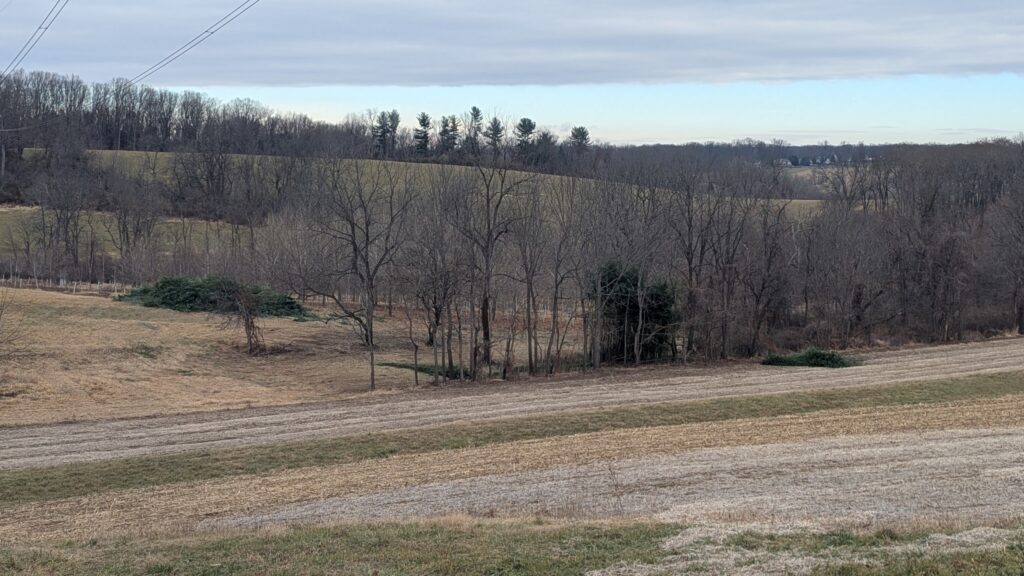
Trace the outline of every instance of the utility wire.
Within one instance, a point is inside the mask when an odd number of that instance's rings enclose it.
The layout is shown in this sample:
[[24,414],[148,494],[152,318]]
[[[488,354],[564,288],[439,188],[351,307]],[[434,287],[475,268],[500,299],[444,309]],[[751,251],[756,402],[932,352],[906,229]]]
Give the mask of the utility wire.
[[70,0],[56,0],[56,1],[39,26],[33,33],[7,66],[0,74],[0,83],[2,83],[13,71],[17,69],[24,60],[35,47],[67,6]]
[[[131,87],[143,81],[184,55],[238,18],[257,4],[261,0],[247,0],[241,4],[201,33],[149,68],[130,80],[125,87]],[[0,133],[7,133],[24,131],[44,127],[57,121],[57,118],[34,125],[8,129],[0,129]],[[66,5],[70,0],[58,0],[54,8],[62,1]],[[63,10],[63,5],[57,13]]]
[[173,62],[183,56],[197,46],[201,44],[256,5],[261,0],[247,0],[237,7],[204,31],[152,66],[130,80],[127,86],[133,86],[143,81]]

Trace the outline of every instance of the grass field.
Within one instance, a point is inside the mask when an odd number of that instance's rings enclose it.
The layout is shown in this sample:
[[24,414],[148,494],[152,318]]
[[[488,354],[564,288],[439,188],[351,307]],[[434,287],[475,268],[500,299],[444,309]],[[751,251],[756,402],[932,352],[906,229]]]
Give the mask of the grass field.
[[[0,403],[0,426],[55,421],[102,419],[307,402],[346,398],[365,393],[367,371],[363,351],[345,327],[284,319],[266,319],[266,338],[274,353],[251,360],[240,352],[245,340],[239,329],[225,328],[223,320],[215,316],[173,312],[114,302],[110,298],[24,289],[12,291],[14,302],[11,319],[19,325],[21,336],[0,385],[6,397]],[[410,371],[382,367],[377,374],[384,391],[407,388],[413,384]],[[383,345],[406,357],[400,323],[396,322],[389,340],[386,323],[382,334]]]
[[[193,220],[186,221],[189,225],[183,230],[180,220],[164,219],[156,224],[155,237],[162,251],[168,252],[181,237],[194,249],[202,249],[207,242],[214,245],[227,243],[228,226],[222,223]],[[7,259],[24,250],[24,230],[31,229],[33,219],[38,218],[39,212],[38,208],[23,206],[0,205],[0,259]],[[83,258],[88,256],[88,244],[90,239],[94,239],[100,251],[110,256],[118,256],[116,244],[112,238],[116,237],[115,223],[111,215],[103,212],[87,212],[82,219],[83,236],[80,251]]]
[[[364,394],[363,359],[348,333],[315,322],[269,321],[267,340],[278,352],[253,360],[240,351],[241,334],[223,330],[217,318],[138,307],[93,296],[15,289],[16,316],[26,327],[17,354],[0,361],[5,379],[0,397],[0,574],[583,574],[629,576],[664,574],[1018,574],[1024,566],[1024,501],[1019,497],[1024,458],[1024,339],[859,354],[863,364],[839,370],[742,365],[611,371],[569,379],[412,390],[410,369],[384,369],[385,391]],[[407,360],[401,321],[390,328],[382,356],[398,365]]]
[[[863,535],[843,532],[809,535],[770,535],[749,531],[707,536],[705,544],[676,541],[673,549],[663,543],[686,529],[678,525],[637,523],[569,524],[554,522],[484,522],[453,519],[432,523],[392,524],[361,524],[332,527],[291,528],[253,534],[176,538],[156,542],[136,540],[102,541],[49,548],[0,550],[0,568],[8,573],[77,575],[184,574],[300,574],[371,575],[425,574],[455,576],[582,574],[588,571],[614,567],[604,574],[722,573],[723,568],[739,574],[747,563],[747,573],[758,573],[757,567],[790,569],[816,574],[878,575],[1015,574],[1024,568],[1024,551],[1014,543],[1000,550],[964,551],[951,544],[956,537],[944,539],[945,551],[921,534],[888,531]],[[738,557],[740,566],[730,561]]]
[[841,390],[794,393],[746,398],[620,407],[542,415],[420,429],[212,451],[200,451],[174,455],[127,458],[104,462],[72,464],[41,469],[0,471],[0,504],[51,500],[131,488],[200,481],[235,476],[266,474],[282,470],[353,463],[401,455],[426,453],[599,432],[808,414],[822,411],[957,402],[1024,395],[1024,373],[1007,373],[954,380],[943,380]]
[[[171,182],[173,177],[175,153],[164,153],[125,151],[92,151],[91,155],[99,166],[105,168],[117,168],[129,173],[145,172],[148,176]],[[21,238],[21,231],[37,213],[33,208],[0,205],[0,259],[9,258]],[[475,173],[472,167],[433,164],[386,162],[390,169],[403,176],[408,174],[414,182],[424,181],[433,173],[442,170],[451,170],[471,175]],[[103,250],[112,255],[117,253],[109,231],[112,227],[111,215],[100,213],[87,213],[85,219],[86,236],[92,234]],[[195,221],[193,228],[185,232],[190,237],[185,240],[198,249],[206,242],[225,242],[226,225],[222,223]],[[796,218],[808,218],[820,207],[820,200],[789,200],[789,214]],[[179,234],[179,223],[167,220],[157,226],[158,243],[166,249]],[[522,179],[535,181],[549,188],[557,185],[559,177],[549,175],[515,172]],[[812,179],[813,175],[809,168],[794,168],[788,171],[793,176],[801,180]],[[274,157],[258,157],[261,162],[275,162]],[[30,155],[39,151],[27,150]]]

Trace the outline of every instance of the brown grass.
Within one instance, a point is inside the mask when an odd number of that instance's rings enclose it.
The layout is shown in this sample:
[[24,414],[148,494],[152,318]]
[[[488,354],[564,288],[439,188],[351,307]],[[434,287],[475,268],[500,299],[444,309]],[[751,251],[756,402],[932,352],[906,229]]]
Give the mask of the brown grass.
[[[276,352],[253,360],[244,354],[244,338],[239,330],[223,329],[221,319],[201,314],[186,314],[119,303],[103,298],[24,289],[13,290],[16,302],[11,317],[23,327],[17,354],[2,367],[10,376],[4,386],[8,397],[0,398],[0,426],[76,420],[94,420],[301,403],[352,397],[364,393],[368,382],[364,353],[346,328],[317,322],[296,322],[285,319],[266,320],[266,341]],[[406,388],[413,383],[410,370],[379,368],[378,381],[384,391]],[[392,347],[401,351],[399,336],[394,335]]]
[[[255,359],[247,357],[242,348],[245,340],[239,330],[222,330],[222,321],[213,317],[145,308],[98,297],[16,289],[13,316],[24,320],[26,336],[19,344],[22,353],[0,365],[9,375],[0,392],[0,427],[72,421],[117,419],[306,403],[364,397],[368,380],[365,352],[352,331],[342,326],[277,319],[266,322],[266,340],[275,353]],[[764,368],[747,364],[712,367],[665,367],[631,370],[618,369],[584,375],[586,381],[571,385],[543,380],[477,387],[471,393],[480,395],[479,402],[464,402],[468,419],[517,412],[555,411],[609,405],[774,393],[804,389],[872,385],[1023,369],[1024,340],[1013,339],[975,344],[867,354],[864,366],[827,374]],[[411,356],[404,319],[384,317],[381,311],[379,362],[410,362]],[[383,400],[395,392],[409,389],[414,382],[411,369],[378,367],[379,392],[371,397]],[[414,410],[399,414],[389,405],[382,420],[406,422],[406,427],[439,424],[425,404],[417,404]],[[434,407],[449,405],[451,395],[432,395]],[[581,379],[570,374],[553,380]]]
[[[290,469],[345,464],[391,456],[413,454],[632,428],[663,427],[731,420],[778,417],[828,410],[879,408],[889,406],[978,401],[1024,393],[1024,373],[1009,373],[950,380],[736,398],[726,398],[704,401],[615,407],[456,423],[440,426],[213,450],[208,439],[196,441],[191,452],[121,458],[45,466],[45,453],[58,441],[73,454],[100,458],[103,454],[97,445],[77,446],[65,436],[48,437],[33,429],[35,444],[21,444],[11,430],[0,444],[0,505],[68,498],[116,490],[211,480],[233,476],[268,474]],[[98,434],[102,437],[122,435],[138,446],[146,434],[121,429]],[[225,427],[236,435],[247,435],[246,429],[240,425]],[[254,418],[251,425],[268,426],[267,418]],[[28,457],[34,466],[19,468]],[[285,423],[298,426],[292,419]]]
[[1024,396],[1012,396],[996,400],[883,409],[876,408],[819,412],[805,415],[606,432],[408,456],[351,464],[294,470],[262,476],[252,476],[109,493],[38,504],[14,506],[0,514],[0,541],[86,537],[98,531],[116,533],[147,533],[151,531],[193,530],[202,520],[220,516],[241,514],[291,503],[371,493],[429,483],[662,454],[673,454],[703,448],[765,444],[840,436],[990,427],[1021,426],[1024,412]]

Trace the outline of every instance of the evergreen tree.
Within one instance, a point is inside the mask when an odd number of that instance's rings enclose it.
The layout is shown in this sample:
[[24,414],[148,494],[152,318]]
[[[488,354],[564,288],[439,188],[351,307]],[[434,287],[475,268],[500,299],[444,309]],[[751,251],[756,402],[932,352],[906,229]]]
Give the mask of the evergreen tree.
[[478,156],[480,152],[480,142],[479,138],[483,128],[483,115],[479,107],[473,106],[470,111],[468,120],[465,127],[466,131],[463,143],[463,150],[474,157]]
[[[417,117],[418,127],[414,130],[413,137],[414,145],[416,154],[423,157],[428,156],[430,149],[430,132],[432,125],[432,121],[429,115],[422,111]],[[446,123],[446,119],[442,118],[442,123]]]
[[460,129],[458,117],[454,116],[443,117],[439,134],[439,139],[438,146],[440,154],[447,154],[452,152],[456,149],[459,139],[459,135]]
[[[612,261],[601,268],[591,287],[589,296],[597,305],[599,300],[603,301],[601,324],[603,348],[602,360],[614,362],[630,363],[660,360],[674,355],[676,334],[680,318],[676,306],[676,295],[671,285],[665,281],[648,282],[637,268]],[[634,344],[639,336],[639,359]]]
[[586,127],[580,126],[572,128],[570,136],[570,144],[573,150],[580,154],[584,153],[588,150],[591,143],[589,131]]
[[391,141],[390,136],[390,126],[388,112],[380,112],[377,116],[372,131],[375,150],[379,156],[385,158],[389,156],[389,145]]
[[528,164],[532,163],[534,152],[534,134],[536,130],[536,124],[532,119],[526,118],[521,118],[514,130],[514,135],[516,139],[516,149],[519,156],[523,162]]
[[491,119],[487,128],[484,130],[483,135],[487,144],[495,155],[499,153],[505,137],[505,128],[501,121],[496,117]]
[[552,132],[543,129],[538,135],[534,147],[534,152],[533,163],[542,166],[549,166],[553,164],[557,158],[558,154],[558,138]]
[[397,143],[397,135],[400,119],[397,109],[389,112],[382,111],[377,115],[371,130],[375,152],[380,158],[388,158],[393,156]]
[[398,133],[400,122],[400,117],[397,110],[394,109],[388,113],[388,131],[389,149],[392,155],[396,150]]

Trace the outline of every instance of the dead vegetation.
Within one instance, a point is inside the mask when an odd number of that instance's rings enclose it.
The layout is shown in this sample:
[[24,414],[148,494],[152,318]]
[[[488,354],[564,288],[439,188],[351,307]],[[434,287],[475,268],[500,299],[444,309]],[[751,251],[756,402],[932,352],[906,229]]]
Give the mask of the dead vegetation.
[[14,310],[15,302],[13,292],[7,288],[0,286],[0,398],[16,396],[19,392],[8,388],[8,381],[10,377],[10,372],[7,368],[18,348],[18,344],[22,337],[21,319],[15,318]]
[[[338,342],[339,328],[321,323],[274,319],[263,319],[263,335],[270,352],[257,358],[245,357],[246,342],[236,330],[224,331],[221,320],[202,314],[188,314],[118,303],[107,299],[26,289],[6,289],[7,301],[17,302],[3,313],[0,336],[7,334],[6,327],[17,327],[19,354],[1,360],[4,364],[5,389],[18,395],[0,400],[0,426],[62,421],[96,420],[311,402],[353,397],[364,393],[368,376],[361,348]],[[405,370],[382,368],[377,376],[386,392],[411,387],[413,375]],[[397,333],[384,343],[387,349],[401,353],[400,337]]]
[[[109,534],[193,530],[204,521],[212,528],[217,526],[215,519],[240,515],[255,516],[291,504],[373,494],[431,484],[442,485],[441,502],[456,505],[465,494],[443,491],[444,483],[470,479],[596,464],[602,477],[607,477],[606,462],[687,453],[713,447],[776,445],[783,455],[788,449],[779,443],[806,441],[829,437],[891,434],[1021,425],[1024,398],[1016,396],[990,401],[890,408],[831,411],[787,417],[745,420],[670,427],[622,430],[423,454],[203,482],[112,492],[51,502],[18,505],[7,508],[0,519],[0,540],[15,541],[87,537],[100,529]],[[985,465],[987,454],[980,451],[972,461],[963,463],[962,469],[971,474]],[[981,434],[1006,437],[1011,444],[1020,444],[1020,432],[1011,430]],[[487,497],[499,497],[510,485],[500,482],[485,489]],[[807,452],[827,457],[817,465],[829,470],[831,453],[810,448]],[[993,481],[1014,482],[1014,476],[991,475]],[[1016,502],[1007,486],[1002,486],[1005,496]],[[579,490],[589,490],[586,478],[581,480]],[[392,512],[401,518],[402,505]],[[913,442],[907,437],[908,449],[913,449]],[[754,486],[758,477],[748,477]],[[957,443],[947,445],[955,452]],[[307,520],[323,519],[315,515]]]
[[740,576],[799,575],[819,573],[828,567],[843,566],[849,569],[881,570],[887,566],[916,560],[925,564],[941,565],[944,557],[958,554],[999,553],[1023,539],[1024,531],[994,528],[977,528],[945,534],[904,534],[889,530],[863,535],[842,531],[771,530],[767,526],[738,524],[733,526],[710,525],[688,528],[678,535],[663,542],[662,547],[669,554],[656,564],[622,564],[602,570],[591,572],[587,576],[648,576],[685,573],[732,574]]
[[[205,540],[238,529],[296,523],[434,520],[448,517],[530,519],[573,523],[618,520],[724,527],[757,523],[769,534],[893,528],[969,530],[981,526],[1012,526],[1024,517],[1017,494],[1024,447],[1024,399],[1017,382],[1024,365],[1024,340],[1010,339],[974,344],[865,353],[863,365],[837,371],[818,369],[772,369],[753,364],[601,373],[587,380],[507,383],[411,392],[411,370],[381,368],[378,377],[387,390],[366,396],[366,367],[359,353],[339,346],[338,328],[315,322],[266,319],[266,340],[275,353],[248,358],[240,334],[223,331],[216,319],[49,292],[17,290],[13,318],[22,325],[19,354],[9,360],[20,395],[0,399],[0,425],[184,413],[178,416],[5,428],[0,445],[0,467],[32,467],[40,479],[56,469],[38,468],[76,461],[118,470],[119,457],[152,455],[154,467],[203,466],[218,448],[226,460],[287,450],[301,439],[310,451],[375,432],[385,439],[353,458],[298,460],[286,466],[97,488],[64,498],[12,498],[0,506],[0,542],[10,546],[39,546],[57,540],[83,541],[94,536],[165,539],[180,533]],[[705,554],[711,569],[776,563],[790,572],[864,560],[857,551],[746,550],[733,534],[722,540],[664,548],[662,557],[607,573],[644,574],[691,568],[692,554]],[[409,360],[407,318],[379,322],[384,339],[378,354],[399,364]],[[964,553],[1003,544],[997,539],[963,546]],[[504,425],[526,435],[506,438],[497,432]],[[929,383],[881,385],[944,378],[948,386]],[[898,556],[913,548],[891,547],[878,553]],[[70,469],[66,481],[94,481]],[[407,439],[425,442],[420,449],[402,450]],[[976,374],[962,383],[949,379]],[[226,413],[219,408],[253,408]]]
[[[617,430],[684,425],[805,414],[827,410],[879,408],[903,405],[967,402],[1024,394],[1024,373],[1010,373],[969,378],[839,390],[828,390],[692,402],[626,406],[457,423],[434,427],[373,433],[216,450],[208,447],[189,452],[108,459],[115,453],[105,454],[93,448],[79,450],[94,460],[39,468],[53,452],[38,440],[10,435],[0,453],[0,472],[0,505],[67,498],[123,489],[202,481],[236,476],[265,474],[308,467],[354,463],[382,458]],[[123,430],[109,434],[130,437],[136,443],[144,442],[136,431]],[[610,474],[615,472],[613,462],[608,463]]]

